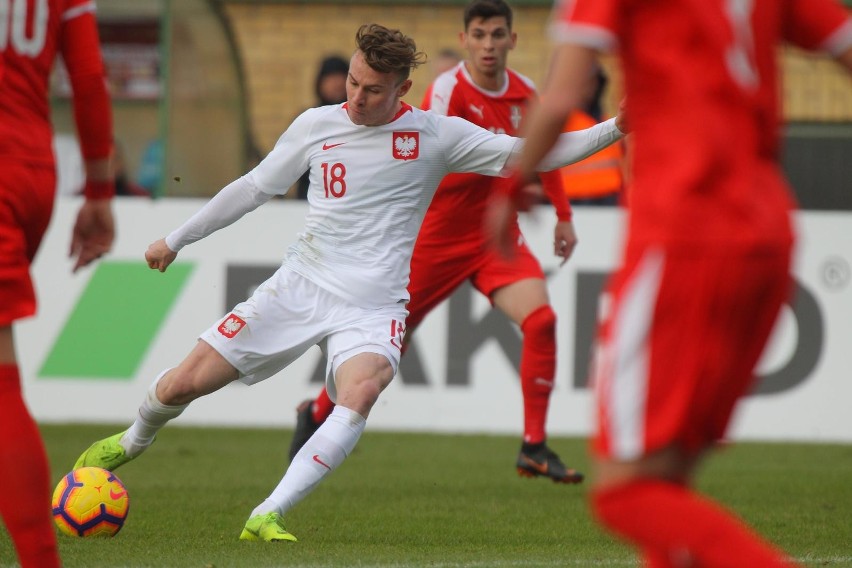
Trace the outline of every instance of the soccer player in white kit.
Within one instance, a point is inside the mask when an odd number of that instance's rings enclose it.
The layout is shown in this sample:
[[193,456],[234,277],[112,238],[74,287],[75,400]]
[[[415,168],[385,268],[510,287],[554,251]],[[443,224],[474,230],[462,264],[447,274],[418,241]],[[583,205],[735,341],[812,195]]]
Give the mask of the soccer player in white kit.
[[[159,429],[182,412],[190,402],[238,379],[251,385],[279,372],[316,344],[328,356],[327,389],[337,404],[332,414],[295,456],[281,481],[268,498],[253,510],[239,538],[245,540],[296,541],[284,526],[283,515],[310,492],[350,454],[362,432],[371,408],[396,374],[405,327],[409,263],[419,226],[439,182],[448,172],[472,172],[497,176],[520,146],[520,139],[491,133],[462,119],[418,110],[401,101],[412,85],[408,73],[426,59],[409,37],[374,23],[359,28],[347,83],[348,100],[344,104],[310,109],[297,117],[266,158],[247,174],[225,187],[181,227],[150,245],[145,255],[149,268],[165,271],[182,248],[230,224],[275,196],[284,194],[306,170],[310,177],[306,226],[277,272],[250,297],[201,335],[195,347],[179,365],[160,374],[150,388],[130,429],[95,443],[81,455],[74,467],[96,466],[113,470],[148,449]],[[586,157],[623,136],[612,120],[583,131],[566,133],[542,168],[554,169]]]

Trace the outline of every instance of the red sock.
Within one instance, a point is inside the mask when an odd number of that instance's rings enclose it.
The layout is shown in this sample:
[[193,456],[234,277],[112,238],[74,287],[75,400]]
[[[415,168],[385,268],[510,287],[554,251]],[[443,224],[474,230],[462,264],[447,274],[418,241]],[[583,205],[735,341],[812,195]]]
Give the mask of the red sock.
[[555,314],[550,306],[544,305],[529,314],[521,326],[523,337],[520,371],[521,386],[524,402],[524,442],[531,444],[542,443],[546,438],[546,421],[550,395],[554,385],[556,358]]
[[312,415],[315,423],[322,424],[332,412],[335,406],[329,397],[327,390],[323,387],[320,393],[313,403],[312,408]]
[[599,520],[613,532],[630,541],[643,551],[649,566],[700,566],[704,568],[740,568],[746,566],[766,568],[788,568],[796,566],[781,552],[765,541],[736,517],[716,504],[682,486],[668,482],[653,480],[641,480],[611,489],[594,491],[592,498],[592,507]]
[[51,516],[51,502],[50,471],[41,436],[21,396],[20,376],[16,365],[6,364],[0,366],[0,475],[5,485],[0,494],[0,513],[15,546],[22,568],[60,567],[60,562],[57,547],[55,531]]

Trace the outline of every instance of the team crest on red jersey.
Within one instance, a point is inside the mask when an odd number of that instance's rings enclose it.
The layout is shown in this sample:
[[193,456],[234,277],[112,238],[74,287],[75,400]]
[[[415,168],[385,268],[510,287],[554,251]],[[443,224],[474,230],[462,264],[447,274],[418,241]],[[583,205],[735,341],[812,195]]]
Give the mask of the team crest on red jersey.
[[231,312],[219,326],[218,329],[219,333],[228,338],[232,338],[243,329],[246,324],[246,322],[238,316],[232,313]]
[[398,131],[393,133],[393,146],[392,151],[394,159],[407,160],[417,159],[419,155],[419,132],[402,132]]

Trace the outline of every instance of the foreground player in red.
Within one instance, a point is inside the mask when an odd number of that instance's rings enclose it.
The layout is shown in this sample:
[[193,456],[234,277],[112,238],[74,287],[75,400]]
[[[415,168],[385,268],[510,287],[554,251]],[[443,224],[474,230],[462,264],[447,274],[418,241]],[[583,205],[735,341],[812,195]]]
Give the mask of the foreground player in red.
[[91,0],[31,0],[13,2],[14,10],[0,10],[0,58],[0,299],[0,477],[5,481],[0,497],[0,513],[13,541],[22,568],[50,568],[60,565],[50,507],[50,474],[42,440],[22,396],[12,328],[13,321],[35,314],[36,300],[29,269],[51,217],[56,183],[48,98],[48,79],[56,54],[61,53],[69,73],[74,95],[74,111],[87,171],[86,198],[77,216],[69,253],[75,259],[73,271],[87,265],[111,249],[114,232],[111,200],[114,190],[109,160],[112,147],[112,118],[104,77],[93,4]]
[[[546,89],[527,123],[526,140],[511,189],[517,198],[578,101],[573,95],[593,63],[596,51],[620,47],[634,148],[629,226],[622,265],[610,284],[613,308],[599,331],[594,380],[597,398],[597,430],[593,446],[596,465],[592,502],[595,515],[607,528],[634,544],[649,567],[780,567],[794,564],[730,512],[696,493],[691,486],[697,464],[724,434],[736,402],[752,386],[754,369],[790,289],[789,265],[793,236],[789,218],[793,202],[778,164],[779,142],[777,46],[784,39],[808,49],[825,48],[852,71],[852,23],[844,9],[831,0],[668,0],[574,0],[557,5],[552,33],[557,44]],[[492,220],[505,248],[512,241],[506,228],[514,211],[508,198],[495,203]]]
[[[409,336],[429,313],[467,280],[522,329],[523,336],[520,375],[524,406],[524,438],[516,463],[519,474],[530,477],[543,476],[562,483],[581,483],[583,474],[566,466],[546,444],[546,422],[549,400],[554,385],[556,361],[556,316],[550,305],[543,270],[524,242],[516,222],[511,226],[515,246],[512,259],[505,259],[488,246],[483,226],[488,193],[496,178],[474,174],[451,174],[444,179],[431,203],[418,236],[411,263],[409,314],[406,323]],[[516,46],[517,35],[512,30],[513,11],[503,0],[473,0],[464,11],[464,30],[459,37],[468,58],[441,75],[428,88],[422,107],[445,115],[461,117],[493,132],[516,135],[523,115],[535,91],[532,81],[507,67],[508,52]],[[548,196],[555,206],[558,221],[554,231],[555,253],[567,261],[577,241],[571,219],[571,211],[558,171],[540,175]],[[297,424],[290,450],[290,459],[331,412],[334,405],[323,388],[316,401],[304,401],[297,410]]]

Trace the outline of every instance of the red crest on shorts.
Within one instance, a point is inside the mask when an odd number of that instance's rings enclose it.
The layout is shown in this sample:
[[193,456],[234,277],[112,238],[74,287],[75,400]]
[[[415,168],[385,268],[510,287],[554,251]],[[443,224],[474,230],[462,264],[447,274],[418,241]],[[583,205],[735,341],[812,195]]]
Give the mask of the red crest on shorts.
[[244,320],[232,313],[231,312],[219,326],[218,329],[219,333],[228,338],[232,338],[243,329],[246,324]]
[[419,154],[419,132],[409,132],[395,131],[392,136],[393,144],[392,151],[394,159],[407,160],[412,160],[418,158]]
[[404,322],[398,321],[393,319],[391,320],[390,335],[390,343],[395,347],[401,351],[404,339],[406,328]]

